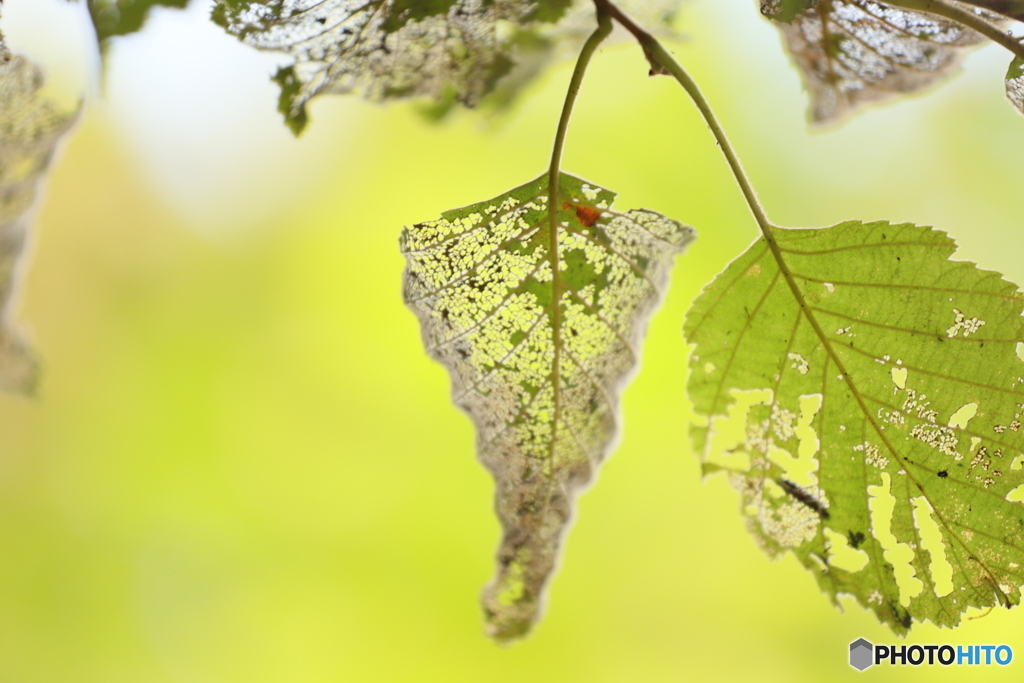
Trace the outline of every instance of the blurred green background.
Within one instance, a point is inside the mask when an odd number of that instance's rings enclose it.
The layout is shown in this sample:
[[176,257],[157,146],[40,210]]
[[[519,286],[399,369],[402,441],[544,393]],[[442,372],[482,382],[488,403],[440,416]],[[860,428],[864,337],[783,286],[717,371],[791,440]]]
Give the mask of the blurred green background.
[[[687,350],[680,331],[685,311],[702,286],[754,239],[756,228],[706,129],[677,86],[667,78],[648,79],[640,51],[626,44],[601,50],[588,74],[568,141],[565,169],[620,192],[619,206],[657,209],[696,226],[700,238],[679,261],[668,300],[650,327],[641,373],[624,394],[624,436],[593,489],[582,496],[543,621],[529,640],[503,649],[485,639],[476,596],[491,574],[498,534],[489,475],[475,461],[471,423],[449,404],[447,374],[423,354],[416,320],[401,304],[400,228],[519,185],[544,170],[570,64],[551,70],[511,114],[491,120],[464,111],[435,126],[406,105],[379,107],[349,97],[318,101],[310,134],[294,143],[277,119],[270,67],[234,41],[203,28],[203,6],[184,13],[156,12],[147,32],[114,44],[103,98],[91,104],[50,179],[40,210],[17,315],[45,362],[41,390],[34,400],[0,396],[0,681],[15,683],[147,683],[389,681],[779,681],[944,679],[1011,680],[1024,664],[1024,614],[999,609],[949,632],[918,625],[905,643],[1010,644],[1019,658],[1004,668],[877,667],[861,675],[846,664],[848,642],[862,636],[878,644],[897,640],[857,605],[834,610],[794,560],[768,561],[745,531],[736,495],[721,477],[702,483],[686,432],[692,413],[684,394]],[[683,6],[675,51],[715,105],[774,221],[799,227],[878,218],[934,225],[957,236],[964,257],[1024,284],[1024,122],[1002,98],[1001,79],[1010,57],[992,46],[968,58],[967,72],[927,95],[869,111],[833,132],[810,133],[804,122],[805,95],[773,29],[748,0],[696,0]],[[209,37],[230,60],[205,62],[187,53],[189,30]],[[222,89],[194,90],[204,74]]]

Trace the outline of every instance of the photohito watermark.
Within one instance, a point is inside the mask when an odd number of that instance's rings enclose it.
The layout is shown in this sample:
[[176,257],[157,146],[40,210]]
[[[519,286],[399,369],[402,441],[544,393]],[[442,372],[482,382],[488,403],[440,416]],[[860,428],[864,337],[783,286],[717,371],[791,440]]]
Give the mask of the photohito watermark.
[[910,645],[874,645],[862,637],[849,645],[849,664],[861,672],[872,666],[886,664],[893,666],[911,665],[976,666],[1009,665],[1013,659],[1013,652],[1011,647],[1007,645]]

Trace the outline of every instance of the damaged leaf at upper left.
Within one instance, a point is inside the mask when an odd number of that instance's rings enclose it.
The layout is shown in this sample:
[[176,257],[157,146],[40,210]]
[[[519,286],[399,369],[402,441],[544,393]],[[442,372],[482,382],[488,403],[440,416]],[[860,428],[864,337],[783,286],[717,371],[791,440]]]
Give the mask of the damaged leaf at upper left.
[[[522,87],[533,79],[554,57],[577,49],[594,27],[594,8],[590,0],[263,0],[217,0],[210,18],[226,31],[256,49],[284,52],[290,59],[273,77],[280,89],[278,109],[293,132],[299,134],[308,123],[307,104],[318,95],[356,92],[374,101],[406,97],[424,97],[434,101],[433,111],[443,113],[458,103],[472,108],[493,92],[495,104],[508,104]],[[667,25],[681,0],[648,0],[621,3],[639,22],[653,29]]]
[[35,389],[38,373],[38,363],[26,340],[13,324],[13,301],[20,273],[25,267],[26,247],[40,184],[50,167],[58,144],[74,125],[79,110],[64,111],[45,96],[43,74],[40,68],[22,56],[12,54],[0,35],[0,391],[27,394]]

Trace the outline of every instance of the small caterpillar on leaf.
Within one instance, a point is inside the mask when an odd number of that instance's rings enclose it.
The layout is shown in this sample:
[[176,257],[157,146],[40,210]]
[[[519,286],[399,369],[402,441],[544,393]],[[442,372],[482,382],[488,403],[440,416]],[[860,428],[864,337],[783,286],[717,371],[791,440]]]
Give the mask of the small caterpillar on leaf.
[[779,482],[784,490],[803,504],[820,515],[824,519],[829,519],[829,512],[817,499],[797,485],[790,481],[785,479],[780,479]]

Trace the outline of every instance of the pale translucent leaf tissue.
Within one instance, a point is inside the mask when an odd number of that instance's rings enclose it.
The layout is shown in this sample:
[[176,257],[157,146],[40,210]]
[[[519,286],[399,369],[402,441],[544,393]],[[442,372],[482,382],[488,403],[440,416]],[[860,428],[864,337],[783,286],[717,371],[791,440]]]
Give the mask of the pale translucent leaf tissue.
[[694,238],[691,228],[646,209],[621,212],[612,208],[614,193],[562,173],[556,203],[549,208],[547,175],[488,201],[444,213],[440,219],[410,227],[402,235],[402,249],[407,259],[404,287],[406,302],[420,319],[425,347],[451,374],[454,400],[476,424],[478,456],[496,478],[496,510],[505,532],[497,556],[497,575],[481,597],[490,634],[500,641],[523,636],[537,619],[544,590],[572,515],[574,496],[588,483],[613,444],[618,428],[619,394],[637,365],[647,321],[661,298],[674,258]]

